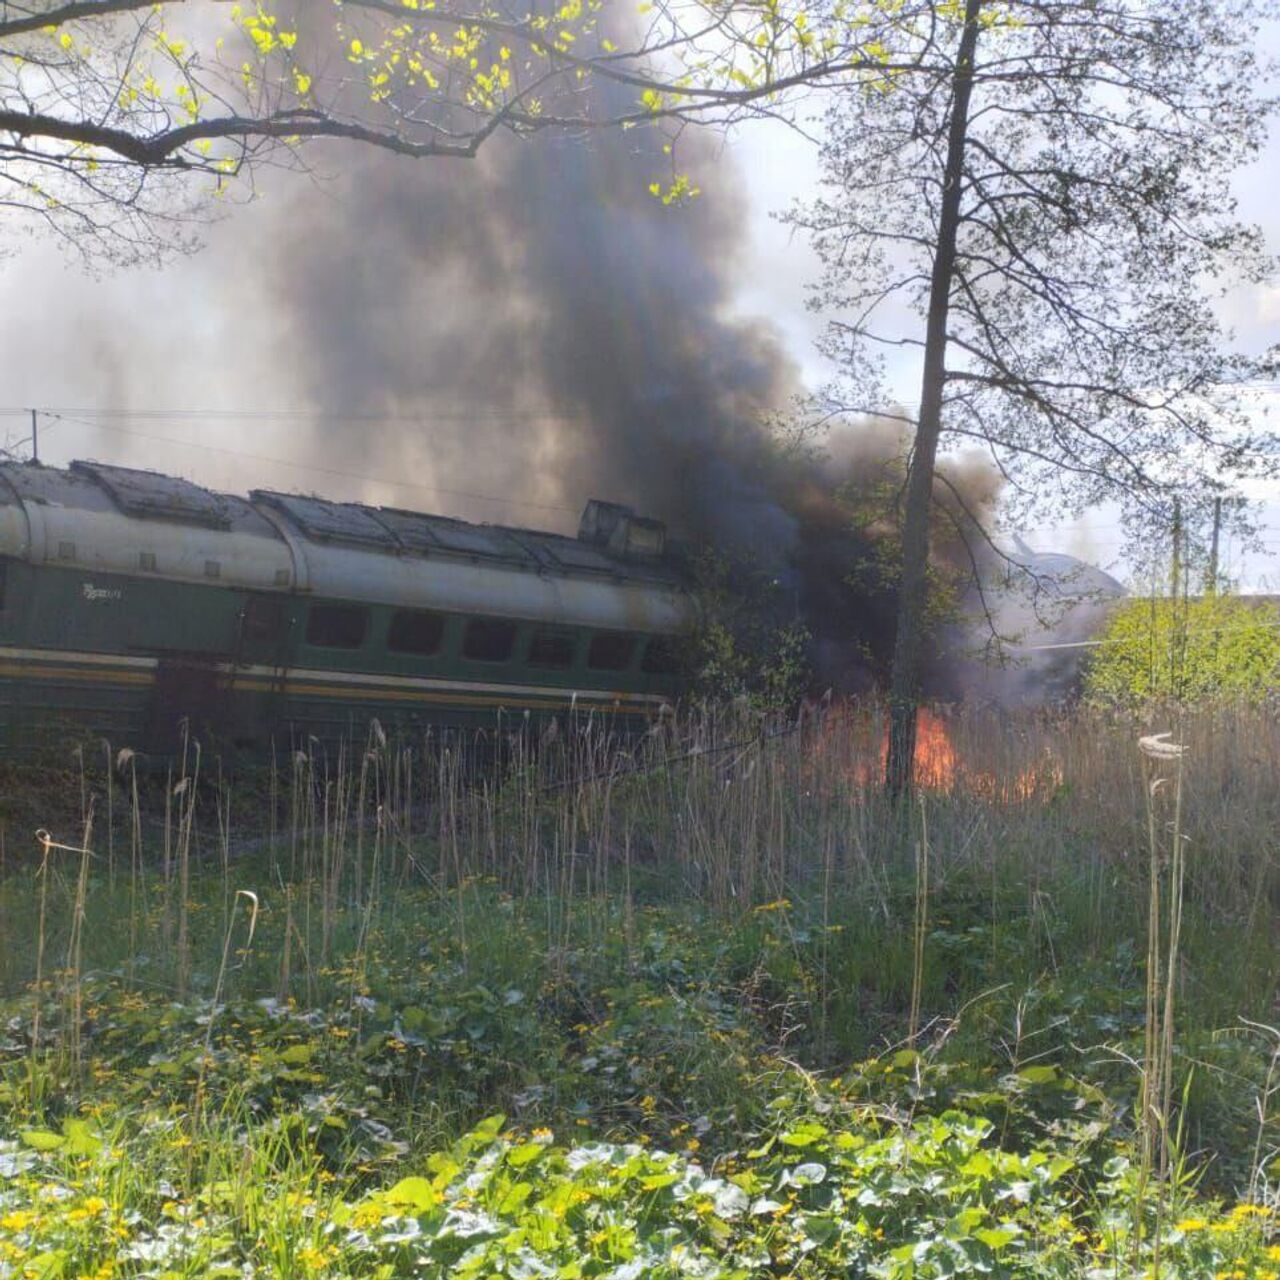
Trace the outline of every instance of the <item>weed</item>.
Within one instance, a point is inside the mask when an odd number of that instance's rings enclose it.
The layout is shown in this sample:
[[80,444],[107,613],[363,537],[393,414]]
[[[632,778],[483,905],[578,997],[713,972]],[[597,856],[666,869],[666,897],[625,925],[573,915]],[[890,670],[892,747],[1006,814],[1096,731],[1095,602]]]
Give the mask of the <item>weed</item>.
[[[955,760],[910,824],[893,819],[874,786],[884,732],[877,714],[809,714],[794,723],[706,716],[624,743],[595,723],[541,745],[509,744],[503,769],[477,776],[454,745],[391,742],[376,728],[358,750],[309,748],[235,785],[190,742],[171,779],[148,778],[128,752],[103,753],[113,792],[87,752],[64,820],[80,842],[46,836],[26,863],[8,845],[0,898],[0,1276],[22,1277],[591,1276],[867,1276],[1264,1277],[1279,1270],[1276,1233],[1276,916],[1280,879],[1264,833],[1276,818],[1280,730],[1260,711],[1244,708],[1189,715],[1180,734],[1188,758],[1145,764],[1131,744],[1151,726],[1097,711],[1000,723],[978,712],[941,717]],[[129,877],[114,874],[113,840],[130,849]]]

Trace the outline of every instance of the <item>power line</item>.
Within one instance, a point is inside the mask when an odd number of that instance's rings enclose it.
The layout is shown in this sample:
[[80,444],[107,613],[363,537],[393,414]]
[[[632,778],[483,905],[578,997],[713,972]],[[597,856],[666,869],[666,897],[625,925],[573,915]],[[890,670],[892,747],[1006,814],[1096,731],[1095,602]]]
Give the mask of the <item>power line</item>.
[[[1167,633],[1169,644],[1181,644],[1189,640],[1207,636],[1217,638],[1239,634],[1248,634],[1260,631],[1280,631],[1280,623],[1257,622],[1253,624],[1234,624],[1222,627],[1208,627],[1179,631],[1175,628],[1170,628]],[[1056,642],[1034,645],[1008,644],[1008,648],[1013,652],[1036,652],[1125,645],[1133,645],[1134,639],[1130,637],[1113,639],[1099,639],[1083,641]],[[1153,638],[1164,638],[1163,629],[1157,625],[1151,632]],[[1248,599],[1248,596],[1235,596],[1231,599]],[[1133,596],[1132,601],[1141,603],[1141,598]]]
[[[130,429],[114,423],[186,420],[193,422],[312,422],[364,424],[377,423],[426,427],[438,424],[519,422],[584,426],[589,420],[583,416],[513,412],[403,414],[387,413],[344,413],[276,408],[246,409],[176,408],[117,409],[103,408],[80,409],[0,406],[0,418],[26,418],[34,412],[55,421],[71,422],[87,428],[175,446],[189,448],[317,474],[476,501],[577,515],[576,508],[421,484],[301,462]],[[1095,521],[1086,519],[1082,531],[1087,534],[1124,528],[1122,521]],[[1280,383],[1244,383],[1243,388],[1268,391],[1280,389]],[[1068,530],[1078,522],[1071,519],[1058,528]]]
[[577,509],[556,504],[541,503],[438,486],[431,486],[274,457],[226,447],[203,444],[188,440],[134,430],[101,422],[91,422],[68,413],[46,409],[38,412],[56,421],[73,423],[94,430],[101,430],[134,438],[220,454],[257,462],[353,480],[465,499],[577,515]]
[[[82,420],[95,419],[91,426],[104,419],[147,421],[257,421],[350,423],[381,423],[429,427],[437,423],[491,423],[514,422],[570,424],[585,424],[590,420],[583,415],[519,412],[436,412],[413,414],[341,412],[280,409],[83,409],[58,406],[41,408],[39,413]],[[0,417],[28,416],[29,407],[0,406]]]

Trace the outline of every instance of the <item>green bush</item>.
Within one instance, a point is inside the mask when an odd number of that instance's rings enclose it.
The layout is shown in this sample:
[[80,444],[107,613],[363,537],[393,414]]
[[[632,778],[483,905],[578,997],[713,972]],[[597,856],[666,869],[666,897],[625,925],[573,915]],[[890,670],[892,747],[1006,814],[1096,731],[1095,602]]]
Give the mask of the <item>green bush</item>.
[[810,633],[794,616],[794,604],[778,578],[743,560],[703,550],[690,561],[701,622],[686,639],[680,658],[694,698],[708,704],[739,702],[763,712],[788,712],[793,710],[811,684]]
[[1273,604],[1230,595],[1213,595],[1190,600],[1168,598],[1129,600],[1114,613],[1085,671],[1086,697],[1096,703],[1131,706],[1153,699],[1196,701],[1219,698],[1252,701],[1263,699],[1280,681],[1280,610]]

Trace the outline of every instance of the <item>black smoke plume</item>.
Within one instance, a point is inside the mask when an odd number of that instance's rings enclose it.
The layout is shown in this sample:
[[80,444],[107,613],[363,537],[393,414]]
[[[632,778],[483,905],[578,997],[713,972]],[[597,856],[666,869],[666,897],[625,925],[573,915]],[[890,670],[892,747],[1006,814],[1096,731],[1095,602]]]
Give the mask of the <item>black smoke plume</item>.
[[[740,185],[713,132],[686,131],[678,160],[707,190],[679,206],[665,206],[647,187],[671,173],[662,133],[643,129],[590,131],[574,137],[494,138],[474,163],[410,162],[381,154],[344,155],[336,190],[309,191],[281,212],[281,236],[268,275],[282,353],[318,418],[310,450],[335,466],[354,466],[502,500],[458,511],[467,517],[572,529],[588,496],[623,502],[668,522],[675,534],[747,560],[776,577],[814,636],[822,677],[840,689],[864,689],[882,670],[892,636],[893,592],[858,570],[881,536],[872,522],[850,527],[848,490],[869,494],[905,450],[897,427],[841,428],[822,458],[779,449],[771,424],[792,411],[802,390],[796,366],[770,322],[734,314],[734,293],[743,269],[747,208]],[[629,91],[596,84],[594,106],[601,117],[635,108]],[[405,423],[393,432],[367,424],[380,419]]]
[[[287,354],[323,422],[316,445],[329,455],[367,461],[371,448],[440,482],[508,499],[503,516],[533,522],[528,502],[578,509],[588,495],[628,502],[694,537],[785,553],[793,524],[769,490],[767,421],[800,391],[796,370],[773,326],[731,314],[747,212],[735,175],[711,156],[718,139],[693,132],[682,143],[681,164],[714,172],[714,186],[680,207],[664,206],[647,188],[671,169],[657,129],[632,129],[569,137],[495,138],[473,164],[413,163],[367,154],[341,178],[336,200],[300,199],[284,214],[288,230],[270,276]],[[364,436],[354,422],[381,414],[422,421],[413,438]],[[601,115],[635,108],[626,91],[600,86],[594,90]]]

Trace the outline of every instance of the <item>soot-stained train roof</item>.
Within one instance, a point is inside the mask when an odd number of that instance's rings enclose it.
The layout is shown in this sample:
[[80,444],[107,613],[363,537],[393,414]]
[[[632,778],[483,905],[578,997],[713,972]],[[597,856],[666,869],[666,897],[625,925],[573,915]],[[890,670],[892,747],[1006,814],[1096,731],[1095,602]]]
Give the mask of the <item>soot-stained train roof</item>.
[[693,619],[693,608],[681,571],[668,551],[665,526],[619,505],[592,500],[585,509],[577,537],[491,524],[478,524],[426,513],[257,489],[245,497],[213,491],[182,478],[80,460],[63,469],[28,463],[0,463],[0,555],[36,564],[74,566],[88,572],[113,573],[395,606],[411,606],[586,627],[609,627],[656,633],[677,633]]

